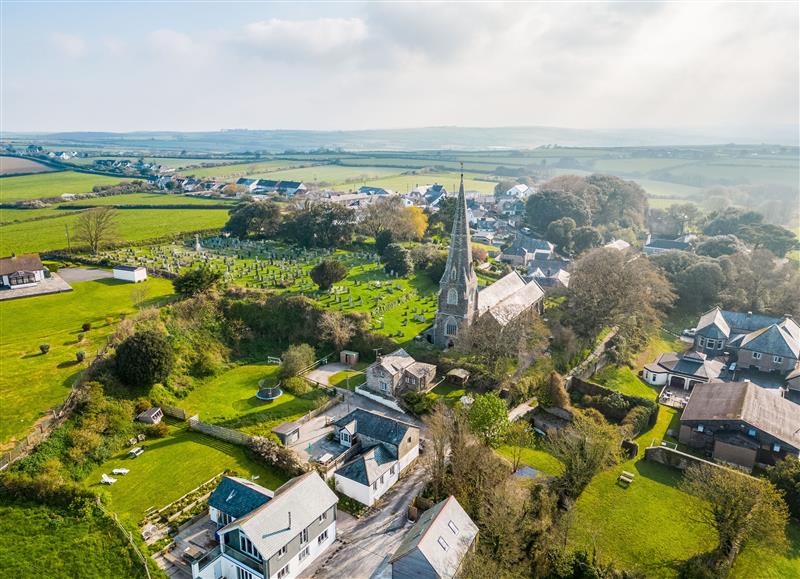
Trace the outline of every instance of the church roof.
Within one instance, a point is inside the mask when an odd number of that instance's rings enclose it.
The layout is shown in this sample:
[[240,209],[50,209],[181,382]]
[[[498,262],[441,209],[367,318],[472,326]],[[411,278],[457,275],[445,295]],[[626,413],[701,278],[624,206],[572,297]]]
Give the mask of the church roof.
[[459,281],[469,286],[476,282],[475,274],[473,269],[469,225],[462,173],[452,229],[450,246],[445,270],[440,283]]
[[494,318],[500,326],[505,326],[544,297],[544,291],[534,279],[526,283],[519,273],[513,271],[478,293],[478,315],[486,313]]

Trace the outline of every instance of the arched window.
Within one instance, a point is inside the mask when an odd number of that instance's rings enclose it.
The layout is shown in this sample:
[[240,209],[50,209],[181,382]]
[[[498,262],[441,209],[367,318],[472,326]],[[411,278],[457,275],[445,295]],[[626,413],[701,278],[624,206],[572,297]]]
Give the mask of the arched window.
[[445,328],[445,334],[449,336],[456,336],[458,329],[458,325],[455,319],[451,317],[447,320]]
[[455,266],[451,268],[450,277],[450,281],[455,281],[457,278],[457,270]]
[[447,300],[446,300],[448,305],[458,305],[458,293],[456,289],[450,288],[447,293]]

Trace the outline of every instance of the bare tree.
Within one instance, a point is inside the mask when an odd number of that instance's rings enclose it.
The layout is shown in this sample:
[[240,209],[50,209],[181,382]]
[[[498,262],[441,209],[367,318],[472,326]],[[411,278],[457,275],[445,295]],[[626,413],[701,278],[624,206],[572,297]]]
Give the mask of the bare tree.
[[427,438],[429,450],[425,453],[431,477],[432,490],[437,498],[442,497],[444,493],[447,464],[447,456],[449,448],[449,439],[452,431],[453,421],[450,411],[443,402],[439,401],[425,421],[428,428],[428,434]]
[[76,236],[78,240],[87,243],[93,254],[97,254],[100,249],[106,244],[114,240],[116,236],[116,223],[117,211],[111,207],[95,207],[80,214],[75,224]]
[[524,451],[534,445],[535,441],[535,437],[529,424],[522,418],[511,423],[506,433],[505,442],[511,448],[512,469],[515,473],[519,469]]
[[131,291],[131,298],[134,305],[137,309],[142,309],[143,306],[148,297],[149,293],[149,287],[144,284],[136,283]]
[[354,322],[339,312],[327,310],[320,315],[317,327],[321,339],[330,343],[337,349],[343,348],[351,339],[355,333],[356,329]]

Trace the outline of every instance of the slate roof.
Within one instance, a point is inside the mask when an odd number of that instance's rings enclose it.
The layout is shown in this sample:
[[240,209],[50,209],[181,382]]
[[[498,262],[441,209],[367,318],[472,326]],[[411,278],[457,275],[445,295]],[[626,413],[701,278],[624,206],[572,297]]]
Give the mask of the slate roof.
[[336,474],[359,483],[365,486],[369,486],[387,472],[397,460],[397,454],[383,444],[379,444],[370,448],[355,459],[337,470]]
[[38,253],[30,253],[0,258],[0,275],[9,275],[19,271],[36,271],[44,269]]
[[562,260],[534,259],[528,263],[528,271],[530,275],[535,275],[538,269],[540,271],[543,277],[547,277],[555,275],[558,271],[565,270],[569,266],[570,262]]
[[478,528],[454,497],[450,496],[423,513],[407,534],[390,560],[394,565],[405,556],[416,550],[428,561],[439,577],[449,579],[455,577],[463,560],[478,534]]
[[730,337],[731,329],[722,312],[719,307],[716,307],[702,315],[696,327],[697,335],[716,339],[724,337]]
[[656,362],[652,364],[649,364],[645,367],[652,372],[659,373],[669,372],[702,379],[707,380],[713,380],[719,378],[725,367],[724,363],[720,361],[707,359],[705,354],[691,351],[680,353],[670,352],[661,354]]
[[410,424],[405,423],[377,414],[361,409],[356,409],[335,422],[336,428],[342,428],[355,421],[356,425],[356,433],[361,434],[370,438],[396,446],[400,445],[409,430],[416,427]]
[[[545,240],[532,237],[522,234],[517,234],[517,235],[510,249],[524,249],[529,252],[542,251],[548,251],[552,252],[554,248],[553,244]],[[508,251],[503,252],[508,254]]]
[[746,333],[783,321],[779,318],[758,314],[742,312],[737,312],[725,310],[721,310],[722,316],[734,332],[739,333]]
[[777,390],[763,388],[751,382],[715,382],[695,385],[681,417],[681,421],[729,421],[740,420],[780,440],[784,443],[800,450],[800,405],[783,398]]
[[264,559],[268,559],[320,516],[338,502],[338,498],[316,471],[311,471],[287,482],[276,490],[271,500],[221,529],[220,534],[237,528],[243,531],[251,541]]
[[766,327],[748,334],[741,340],[740,348],[769,354],[797,359],[800,355],[800,342],[794,337],[782,326],[777,324]]
[[391,191],[387,189],[379,187],[363,186],[358,189],[359,193],[363,193],[373,195],[387,195],[391,194]]
[[544,297],[544,291],[534,279],[527,283],[516,271],[512,271],[499,280],[482,290],[478,294],[478,315],[489,314],[503,327]]
[[620,251],[626,250],[630,248],[630,243],[624,240],[618,239],[605,244],[604,247],[614,249]]
[[257,183],[257,187],[277,188],[288,189],[295,189],[299,188],[302,184],[302,182],[294,181],[283,181],[267,179],[258,179]]
[[677,240],[659,239],[652,239],[646,244],[645,248],[650,248],[670,250],[688,250],[691,244]]
[[779,318],[757,314],[728,311],[716,307],[702,315],[697,325],[697,335],[712,338],[730,338],[729,345],[757,351],[771,355],[777,355],[796,358],[800,357],[800,327],[791,317]]
[[270,501],[273,496],[273,492],[248,480],[236,477],[227,476],[222,478],[219,484],[209,497],[208,505],[224,512],[237,519],[242,517]]

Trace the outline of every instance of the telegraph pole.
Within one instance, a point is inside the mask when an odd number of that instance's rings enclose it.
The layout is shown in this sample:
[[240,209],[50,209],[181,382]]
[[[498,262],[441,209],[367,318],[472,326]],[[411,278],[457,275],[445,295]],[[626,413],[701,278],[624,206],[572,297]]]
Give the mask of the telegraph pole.
[[65,225],[65,229],[66,239],[68,246],[68,251],[71,251],[71,247],[69,231],[69,226],[66,222]]

